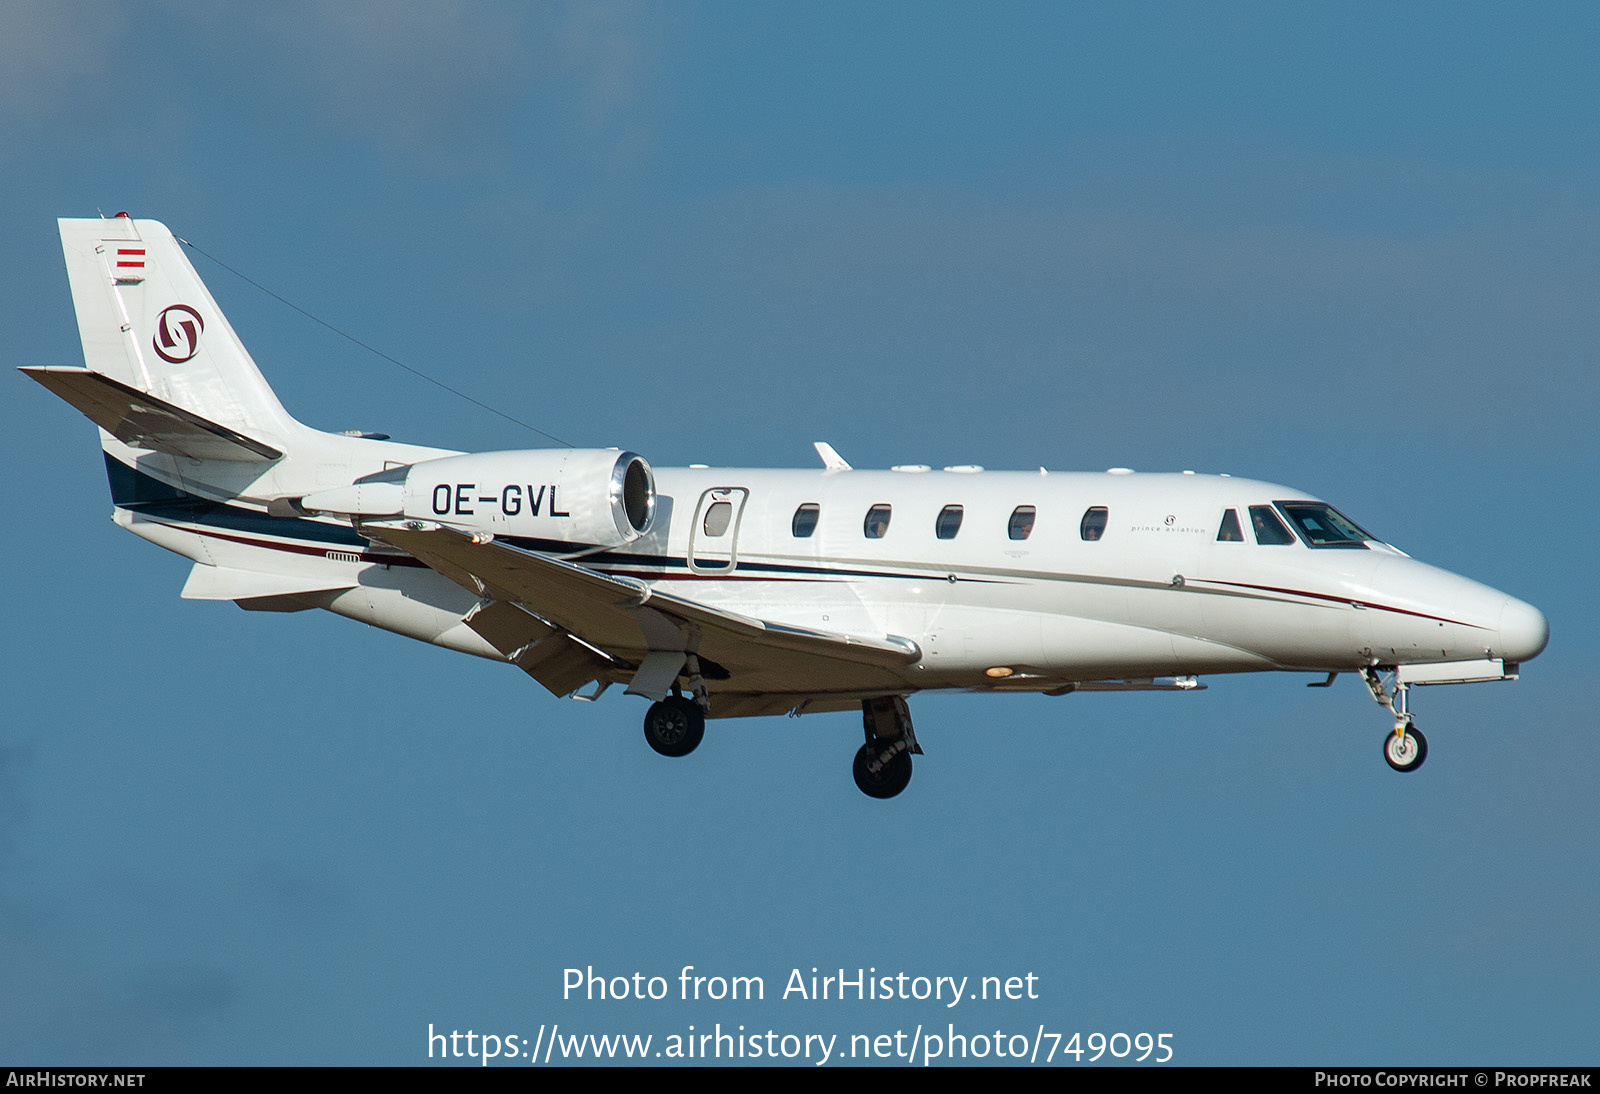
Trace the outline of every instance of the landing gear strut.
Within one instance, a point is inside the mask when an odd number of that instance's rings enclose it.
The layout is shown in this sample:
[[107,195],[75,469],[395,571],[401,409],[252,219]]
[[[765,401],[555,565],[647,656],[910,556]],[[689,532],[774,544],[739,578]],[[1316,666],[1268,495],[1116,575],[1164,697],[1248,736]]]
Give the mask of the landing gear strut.
[[1386,737],[1384,744],[1384,758],[1391,768],[1402,773],[1416,771],[1426,759],[1428,748],[1426,738],[1414,727],[1414,719],[1408,708],[1408,685],[1400,681],[1398,670],[1392,670],[1387,685],[1377,666],[1368,666],[1362,670],[1362,677],[1376,701],[1395,717],[1394,731]]
[[870,797],[884,799],[896,796],[906,788],[912,775],[912,754],[922,752],[915,739],[908,706],[903,696],[889,696],[863,700],[863,719],[866,742],[857,753],[852,764],[852,773],[858,788]]

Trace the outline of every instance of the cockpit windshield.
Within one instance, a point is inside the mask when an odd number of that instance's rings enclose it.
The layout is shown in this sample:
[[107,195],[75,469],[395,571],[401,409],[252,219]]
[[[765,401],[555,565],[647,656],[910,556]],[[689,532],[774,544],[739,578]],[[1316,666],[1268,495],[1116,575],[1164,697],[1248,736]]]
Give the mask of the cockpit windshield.
[[1364,549],[1367,541],[1379,541],[1335,509],[1325,503],[1302,501],[1276,501],[1276,506],[1290,521],[1305,543],[1312,548],[1351,548]]

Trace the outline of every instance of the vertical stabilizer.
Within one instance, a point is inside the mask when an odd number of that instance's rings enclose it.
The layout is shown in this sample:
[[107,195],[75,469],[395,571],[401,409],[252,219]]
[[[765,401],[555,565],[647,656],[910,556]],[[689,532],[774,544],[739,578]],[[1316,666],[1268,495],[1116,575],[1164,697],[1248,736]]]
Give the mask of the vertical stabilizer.
[[135,220],[123,215],[108,219],[61,219],[59,226],[87,369],[223,427],[283,448],[301,428],[283,408],[167,227],[154,220]]

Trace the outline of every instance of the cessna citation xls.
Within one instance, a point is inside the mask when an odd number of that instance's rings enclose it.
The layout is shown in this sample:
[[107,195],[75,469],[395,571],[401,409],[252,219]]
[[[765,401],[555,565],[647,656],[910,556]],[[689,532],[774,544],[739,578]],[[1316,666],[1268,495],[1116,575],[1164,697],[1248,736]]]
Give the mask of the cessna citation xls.
[[923,689],[1049,693],[1200,688],[1196,675],[1270,670],[1358,675],[1393,719],[1383,756],[1396,771],[1416,770],[1428,751],[1406,702],[1410,686],[1510,679],[1547,645],[1547,621],[1536,608],[1488,587],[1426,565],[1379,541],[1328,504],[1284,486],[1223,476],[1131,473],[991,473],[972,466],[858,471],[820,442],[821,470],[657,469],[630,451],[567,448],[466,454],[310,429],[286,413],[166,226],[125,216],[59,222],[86,367],[28,367],[24,371],[98,424],[118,525],[195,562],[182,596],[272,612],[320,608],[440,646],[514,664],[555,695],[594,700],[615,683],[650,700],[643,733],[657,753],[683,757],[701,741],[706,718],[862,710],[865,742],[853,760],[854,780],[868,796],[888,798],[906,788],[918,747],[906,698]]

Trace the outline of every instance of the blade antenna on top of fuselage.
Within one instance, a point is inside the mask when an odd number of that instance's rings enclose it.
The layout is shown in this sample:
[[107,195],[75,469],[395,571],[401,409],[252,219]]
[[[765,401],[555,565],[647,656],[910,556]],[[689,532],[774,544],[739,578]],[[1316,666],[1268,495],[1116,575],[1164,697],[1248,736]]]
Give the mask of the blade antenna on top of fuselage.
[[814,447],[822,461],[826,470],[831,471],[848,471],[853,469],[851,465],[841,457],[835,449],[828,442],[814,441]]

